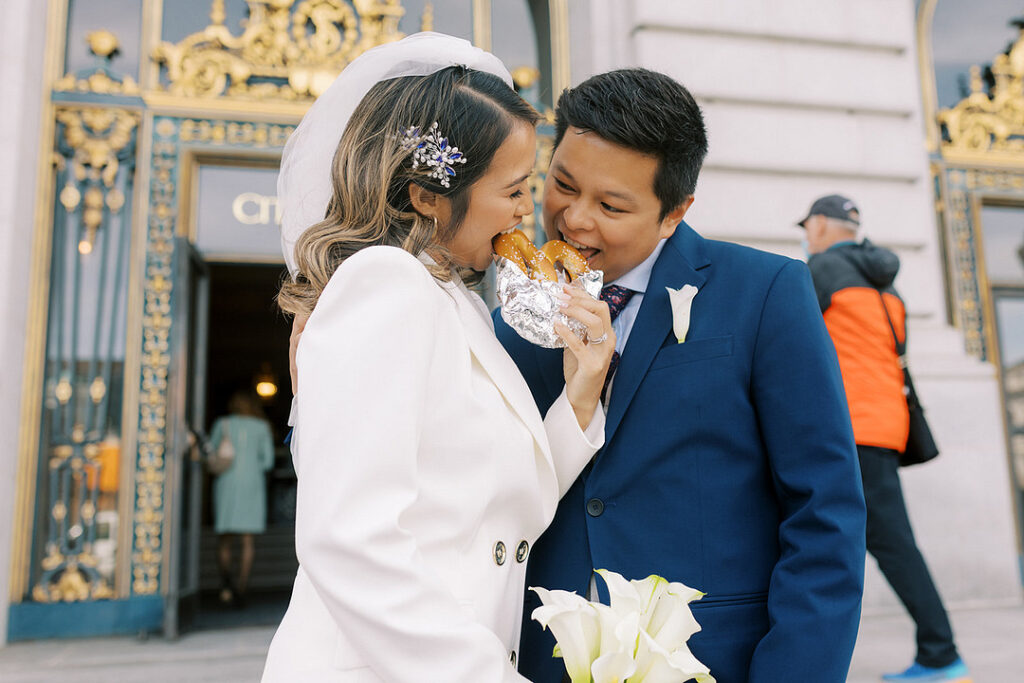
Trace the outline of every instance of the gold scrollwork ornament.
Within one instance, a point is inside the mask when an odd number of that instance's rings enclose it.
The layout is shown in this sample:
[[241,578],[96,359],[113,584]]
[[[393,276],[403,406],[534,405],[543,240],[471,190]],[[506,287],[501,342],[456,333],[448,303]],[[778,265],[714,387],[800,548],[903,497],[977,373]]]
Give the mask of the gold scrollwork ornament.
[[81,207],[81,219],[87,233],[78,247],[82,254],[90,253],[96,234],[103,220],[104,204],[113,213],[117,213],[125,202],[124,192],[114,186],[120,168],[119,155],[131,143],[133,134],[140,120],[139,113],[123,109],[90,107],[63,107],[57,110],[56,118],[63,126],[63,138],[70,151],[68,160],[74,180],[87,185],[83,194],[70,178],[59,194],[59,201],[70,213]]
[[986,92],[980,67],[976,65],[970,68],[970,94],[952,108],[940,110],[937,119],[947,135],[941,146],[943,155],[952,158],[981,154],[1024,159],[1024,22],[1018,22],[1020,35],[1007,53],[997,55],[992,62],[991,71],[994,81],[991,92]]
[[154,50],[152,59],[166,68],[167,92],[184,97],[232,97],[250,99],[310,100],[321,94],[346,65],[365,50],[403,37],[397,26],[405,11],[398,0],[354,0],[355,13],[349,4],[339,0],[247,0],[250,15],[240,36],[233,35],[225,25],[226,15],[223,0],[214,0],[211,5],[210,25],[177,43],[160,42]]
[[[68,73],[54,83],[54,90],[64,92],[95,93],[109,95],[137,95],[141,92],[138,84],[130,76],[114,77],[104,68],[99,68],[89,73]],[[117,37],[110,31],[101,29],[87,34],[86,40],[92,53],[109,63],[120,47]]]
[[103,579],[98,579],[90,583],[76,565],[69,565],[55,580],[45,583],[39,583],[33,588],[32,595],[34,601],[46,603],[67,602],[76,602],[90,600],[109,599],[113,597],[113,592]]

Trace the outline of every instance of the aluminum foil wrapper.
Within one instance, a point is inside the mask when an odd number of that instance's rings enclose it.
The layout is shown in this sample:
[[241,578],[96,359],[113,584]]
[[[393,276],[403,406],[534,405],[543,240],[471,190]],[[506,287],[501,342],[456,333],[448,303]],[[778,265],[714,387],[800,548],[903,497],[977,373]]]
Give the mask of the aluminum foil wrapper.
[[[532,280],[512,261],[499,257],[496,269],[496,290],[502,317],[520,336],[530,342],[546,348],[565,348],[565,343],[554,330],[554,321],[560,321],[574,331],[581,340],[585,337],[586,329],[584,325],[560,312],[560,301],[557,297],[562,294],[563,279],[558,283],[545,280]],[[598,300],[603,282],[603,271],[591,270],[581,275],[575,282],[594,298]],[[559,277],[563,278],[565,274],[559,273]]]

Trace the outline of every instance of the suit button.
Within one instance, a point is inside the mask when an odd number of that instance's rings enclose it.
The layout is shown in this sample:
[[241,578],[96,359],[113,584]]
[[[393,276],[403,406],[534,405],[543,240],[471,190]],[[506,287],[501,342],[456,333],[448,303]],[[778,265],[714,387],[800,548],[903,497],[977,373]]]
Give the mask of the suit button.
[[493,550],[493,555],[495,563],[500,566],[504,564],[506,560],[506,545],[500,540],[495,543]]
[[527,541],[522,540],[517,547],[515,556],[517,562],[521,563],[525,561],[527,557],[529,549],[529,545]]
[[510,652],[510,660],[512,667],[516,667],[517,660],[517,656],[515,651],[513,650],[511,651]]
[[591,498],[586,505],[586,509],[588,514],[593,517],[598,517],[604,512],[604,504],[602,500],[598,498]]

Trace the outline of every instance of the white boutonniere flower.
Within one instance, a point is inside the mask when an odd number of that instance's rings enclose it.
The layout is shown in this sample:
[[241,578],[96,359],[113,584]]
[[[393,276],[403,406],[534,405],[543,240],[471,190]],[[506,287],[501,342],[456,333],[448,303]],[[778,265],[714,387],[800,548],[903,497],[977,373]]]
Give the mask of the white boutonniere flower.
[[669,295],[673,318],[673,330],[679,344],[684,342],[689,328],[691,308],[693,299],[698,292],[698,287],[688,284],[677,290],[666,287]]

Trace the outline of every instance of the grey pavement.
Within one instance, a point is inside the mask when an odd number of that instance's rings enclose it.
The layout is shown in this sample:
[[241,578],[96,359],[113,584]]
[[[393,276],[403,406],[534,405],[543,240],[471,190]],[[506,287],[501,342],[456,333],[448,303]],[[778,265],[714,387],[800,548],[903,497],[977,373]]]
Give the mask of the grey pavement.
[[[15,643],[0,649],[0,680],[4,683],[180,683],[258,681],[266,651],[273,634],[273,627],[227,629],[189,634],[175,641],[154,638],[144,641],[128,637]],[[1024,605],[1011,605],[952,609],[951,616],[961,653],[971,668],[973,683],[1024,683]],[[866,614],[863,619],[848,683],[877,683],[881,672],[900,670],[909,664],[913,656],[913,627],[909,619],[901,613]],[[778,680],[787,680],[783,671]]]
[[[960,654],[970,669],[972,683],[1024,683],[1024,605],[1015,604],[1000,606],[951,608],[950,617]],[[914,623],[902,613],[868,614],[863,617],[849,677],[849,683],[878,683],[880,672],[900,671],[910,665],[914,655]]]
[[119,637],[40,641],[10,644],[0,650],[0,681],[5,683],[178,683],[185,681],[190,683],[259,681],[264,659],[274,631],[274,627],[251,627],[191,633],[173,641],[154,636],[144,641],[134,637]]

